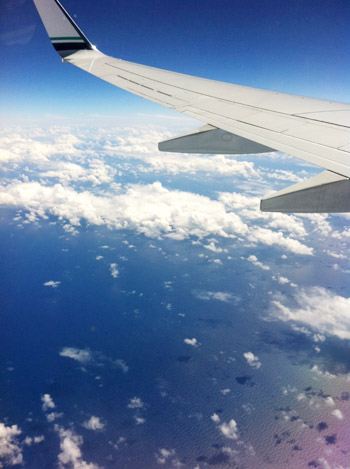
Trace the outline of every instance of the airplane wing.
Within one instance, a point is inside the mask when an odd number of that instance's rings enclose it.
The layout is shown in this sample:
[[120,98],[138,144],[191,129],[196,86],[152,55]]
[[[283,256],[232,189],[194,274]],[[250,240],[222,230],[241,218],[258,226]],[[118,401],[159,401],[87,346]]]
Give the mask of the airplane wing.
[[246,87],[187,75],[138,64],[107,56],[93,46],[65,10],[58,0],[33,0],[52,43],[64,62],[70,63],[120,88],[199,120],[206,124],[194,132],[178,136],[158,144],[161,151],[226,154],[254,154],[277,150],[322,167],[325,171],[313,178],[261,199],[261,209],[265,211],[290,212],[350,212],[350,104],[316,99]]

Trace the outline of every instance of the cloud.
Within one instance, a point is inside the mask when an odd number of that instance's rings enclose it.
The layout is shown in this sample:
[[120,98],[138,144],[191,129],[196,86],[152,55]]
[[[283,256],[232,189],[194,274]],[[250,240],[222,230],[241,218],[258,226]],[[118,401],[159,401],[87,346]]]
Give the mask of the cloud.
[[41,398],[43,405],[42,403],[42,407],[43,411],[47,411],[47,410],[55,408],[55,405],[50,395],[51,394],[44,394]]
[[212,251],[213,252],[218,253],[227,252],[227,249],[224,249],[216,246],[213,240],[207,245],[202,246],[207,249]]
[[141,398],[135,397],[133,398],[131,398],[128,405],[128,408],[133,409],[142,408],[144,407],[144,403],[142,402]]
[[332,407],[336,405],[335,404],[334,399],[330,396],[329,396],[325,398],[325,402],[328,406]]
[[110,266],[110,271],[113,278],[117,278],[119,275],[119,270],[117,268],[117,264],[115,263],[111,263]]
[[83,365],[103,366],[105,364],[109,364],[113,368],[118,367],[123,373],[127,373],[129,371],[129,367],[125,361],[121,359],[114,359],[107,357],[102,353],[97,351],[92,351],[89,349],[80,349],[72,347],[64,347],[59,353],[60,356],[70,358],[78,362]]
[[[145,172],[178,174],[182,173],[193,174],[200,173],[234,175],[263,183],[266,176],[286,180],[300,180],[299,176],[285,170],[265,171],[255,169],[254,163],[241,161],[234,157],[221,155],[210,156],[161,154],[157,151],[156,142],[171,135],[169,131],[159,132],[151,128],[141,130],[136,128],[116,129],[79,130],[79,136],[74,135],[65,128],[55,127],[46,132],[41,129],[19,130],[0,133],[0,159],[7,168],[19,167],[20,180],[7,179],[0,189],[0,204],[24,207],[29,212],[27,222],[52,215],[58,217],[72,235],[76,235],[79,224],[84,220],[93,225],[104,225],[112,229],[130,229],[153,238],[169,237],[175,239],[186,239],[193,236],[201,238],[214,235],[233,238],[242,236],[253,245],[261,244],[278,247],[300,255],[312,255],[314,250],[302,241],[308,236],[303,220],[308,221],[323,235],[330,234],[331,228],[324,215],[314,214],[300,216],[259,212],[259,197],[227,192],[217,193],[216,199],[188,192],[165,189],[159,181],[152,184],[130,184],[123,186],[114,180],[124,172],[135,175]],[[225,249],[210,242],[204,246],[221,253]],[[90,190],[83,190],[88,185]]]
[[6,466],[11,466],[23,463],[22,449],[19,442],[17,438],[22,432],[17,425],[7,426],[3,423],[0,422],[0,467],[2,467],[2,462],[6,464]]
[[287,301],[286,297],[279,295],[272,302],[272,316],[284,321],[300,323],[305,324],[325,336],[333,335],[341,339],[350,339],[350,298],[346,298],[336,294],[322,287],[305,288],[298,289],[294,296],[294,306],[286,305]]
[[70,347],[64,347],[59,353],[59,355],[63,357],[67,357],[77,361],[83,364],[85,364],[93,359],[92,354],[92,352],[88,349],[81,349]]
[[186,338],[185,340],[184,338],[184,343],[186,343],[188,345],[195,347],[199,346],[198,345],[197,339],[195,338],[190,339]]
[[44,434],[33,438],[28,436],[23,440],[23,444],[28,445],[26,446],[31,446],[34,444],[38,444],[45,440]]
[[36,182],[21,183],[15,182],[6,186],[0,186],[0,204],[23,206],[28,210],[39,215],[45,213],[60,217],[69,221],[71,225],[78,226],[83,218],[92,225],[103,225],[116,229],[133,229],[137,232],[152,238],[158,238],[164,236],[175,239],[185,239],[191,236],[202,237],[209,235],[219,235],[225,237],[233,237],[237,234],[245,234],[248,228],[235,213],[227,212],[222,203],[201,195],[164,188],[160,182],[147,185],[136,184],[127,186],[123,193],[106,196],[97,196],[88,191],[78,192],[71,188],[59,184],[49,187]]
[[195,291],[195,296],[199,299],[207,301],[212,300],[216,300],[224,302],[227,302],[238,299],[235,297],[230,293],[226,292],[221,292],[201,291]]
[[48,414],[46,414],[46,417],[48,422],[52,422],[56,420],[57,418],[61,418],[64,414],[62,412],[58,413],[56,412],[52,412]]
[[227,438],[234,440],[238,440],[238,430],[236,421],[232,418],[228,423],[224,422],[219,427],[220,432]]
[[[229,238],[243,236],[254,245],[260,243],[270,246],[274,245],[300,255],[313,255],[313,249],[300,242],[307,234],[301,219],[295,216],[283,214],[267,214],[259,211],[258,198],[245,196],[238,194],[219,193],[216,200],[194,193],[167,189],[159,181],[152,184],[129,184],[124,187],[110,185],[109,190],[96,195],[90,191],[78,191],[71,187],[61,183],[50,185],[38,182],[23,182],[17,181],[0,186],[0,204],[23,207],[30,212],[32,220],[50,215],[58,217],[75,230],[83,219],[93,225],[104,225],[113,229],[131,229],[152,238],[167,237],[180,240],[194,236],[200,238],[214,235]],[[218,251],[223,249],[210,242],[207,247]],[[259,218],[265,221],[264,228],[255,224]]]
[[146,421],[146,419],[141,417],[136,416],[134,417],[137,425],[140,425],[145,423]]
[[218,414],[215,413],[210,417],[213,422],[218,423],[220,422],[220,418]]
[[249,365],[252,367],[257,369],[261,367],[261,362],[260,362],[258,357],[256,356],[251,352],[247,352],[242,355],[246,358],[246,359]]
[[74,181],[85,182],[90,182],[94,186],[113,182],[112,181],[117,171],[110,166],[101,161],[96,159],[88,162],[88,168],[74,163],[62,161],[54,161],[56,162],[44,166],[52,166],[53,169],[49,169],[46,171],[40,173],[41,178],[53,178],[65,183]]
[[162,449],[159,449],[157,454],[156,455],[156,459],[159,464],[165,464],[167,460],[175,455],[175,451],[174,449],[168,450],[164,448],[160,448]]
[[345,239],[350,238],[350,228],[346,228],[342,231],[341,232],[337,231],[336,230],[333,234],[332,232],[332,237],[341,240],[347,240]]
[[83,438],[70,429],[66,429],[56,424],[54,429],[58,432],[60,439],[60,449],[61,451],[58,456],[59,464],[60,469],[68,468],[77,469],[100,469],[99,465],[92,463],[88,463],[83,460],[82,456],[81,447],[83,443]]
[[269,229],[260,227],[255,227],[255,229],[250,231],[247,238],[254,243],[259,242],[268,246],[278,246],[294,253],[297,254],[306,256],[313,255],[313,248],[307,246],[302,243],[298,240],[287,237],[285,237],[281,231],[273,231]]
[[82,424],[84,428],[95,431],[99,431],[104,429],[105,425],[105,424],[101,422],[99,418],[95,416],[91,416],[91,418]]
[[246,259],[254,265],[262,269],[263,270],[270,270],[270,267],[266,265],[265,265],[259,261],[255,255],[251,255]]
[[51,280],[46,282],[42,285],[47,286],[49,286],[53,288],[57,288],[61,283],[60,281],[55,281]]
[[290,281],[287,277],[280,276],[279,275],[277,279],[279,283],[283,285],[283,284],[287,284],[291,282]]
[[338,409],[335,409],[330,413],[334,416],[339,420],[343,420],[344,418],[344,416],[342,412]]
[[125,361],[120,359],[116,359],[114,363],[124,372],[122,373],[127,373],[129,370],[129,368]]

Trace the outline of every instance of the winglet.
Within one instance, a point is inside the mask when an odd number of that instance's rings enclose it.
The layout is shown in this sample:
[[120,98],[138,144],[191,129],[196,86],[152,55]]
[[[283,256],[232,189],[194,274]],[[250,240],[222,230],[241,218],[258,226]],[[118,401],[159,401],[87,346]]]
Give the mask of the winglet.
[[33,0],[50,39],[55,49],[62,58],[66,57],[80,50],[91,50],[95,48],[89,41],[80,29],[59,2],[58,0]]

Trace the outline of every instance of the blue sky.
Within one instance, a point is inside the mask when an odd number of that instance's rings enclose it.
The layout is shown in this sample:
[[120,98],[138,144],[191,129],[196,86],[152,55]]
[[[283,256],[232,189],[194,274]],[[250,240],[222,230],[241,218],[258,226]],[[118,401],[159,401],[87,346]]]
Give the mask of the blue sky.
[[[105,0],[101,2],[65,0],[63,4],[90,40],[103,52],[124,59],[190,74],[251,86],[349,102],[350,77],[347,72],[349,55],[350,31],[348,27],[350,18],[350,3],[344,0],[334,1],[297,0],[286,2],[270,0],[172,1],[117,1]],[[69,116],[78,112],[114,115],[168,112],[158,106],[116,89],[68,65],[63,65],[49,42],[39,17],[31,0],[15,0],[2,5],[0,40],[3,71],[0,84],[2,91],[2,120],[6,123],[9,119],[41,117],[46,115]]]

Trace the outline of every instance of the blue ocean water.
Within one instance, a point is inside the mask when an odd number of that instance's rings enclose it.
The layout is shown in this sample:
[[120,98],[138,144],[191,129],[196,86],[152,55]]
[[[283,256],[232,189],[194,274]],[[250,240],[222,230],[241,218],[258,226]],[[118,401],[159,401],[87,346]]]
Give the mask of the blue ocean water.
[[[83,438],[81,449],[84,460],[102,467],[121,468],[184,467],[304,467],[320,454],[318,447],[306,442],[318,439],[319,408],[307,405],[294,416],[290,396],[295,400],[295,387],[325,397],[349,390],[347,381],[320,382],[309,370],[316,362],[325,369],[344,377],[349,371],[347,341],[329,340],[320,357],[312,350],[310,337],[292,330],[284,322],[266,321],[270,304],[269,295],[261,295],[275,288],[272,278],[245,261],[251,248],[237,245],[231,240],[222,240],[232,259],[224,264],[209,263],[198,255],[203,251],[189,240],[157,240],[126,231],[111,231],[103,227],[82,226],[78,236],[68,236],[54,218],[17,227],[14,210],[2,209],[1,214],[1,381],[0,412],[2,420],[20,426],[23,436],[43,435],[45,439],[40,444],[22,447],[26,468],[56,468],[60,445],[56,425],[70,429]],[[236,421],[239,432],[239,439],[225,438],[212,418],[215,413],[222,422]],[[293,260],[293,268],[299,278],[310,278],[310,269],[318,269],[309,262]],[[55,405],[53,411],[62,414],[50,423],[42,407],[42,397],[48,393]],[[242,354],[249,351],[255,352],[262,364],[261,368],[251,368]],[[61,353],[67,348],[87,352],[89,359],[77,360]],[[95,415],[104,426],[100,431],[85,428],[83,424]],[[110,266],[116,263],[120,274],[114,279]],[[50,280],[61,282],[56,288],[43,285]],[[225,292],[226,296],[216,297],[214,292]],[[195,346],[183,342],[195,338]],[[264,248],[258,257],[264,262]],[[288,294],[288,285],[280,289]]]
[[244,158],[249,164],[243,168],[234,158],[159,156],[151,143],[164,138],[141,129],[22,129],[6,132],[0,203],[0,462],[4,467],[96,469],[101,468],[153,469],[157,467],[279,469],[312,467],[340,469],[349,465],[350,365],[348,301],[350,296],[348,256],[348,219],[342,216],[278,217],[261,214],[257,208],[258,199],[269,190],[279,190],[299,178],[310,177],[318,171],[281,155]]

